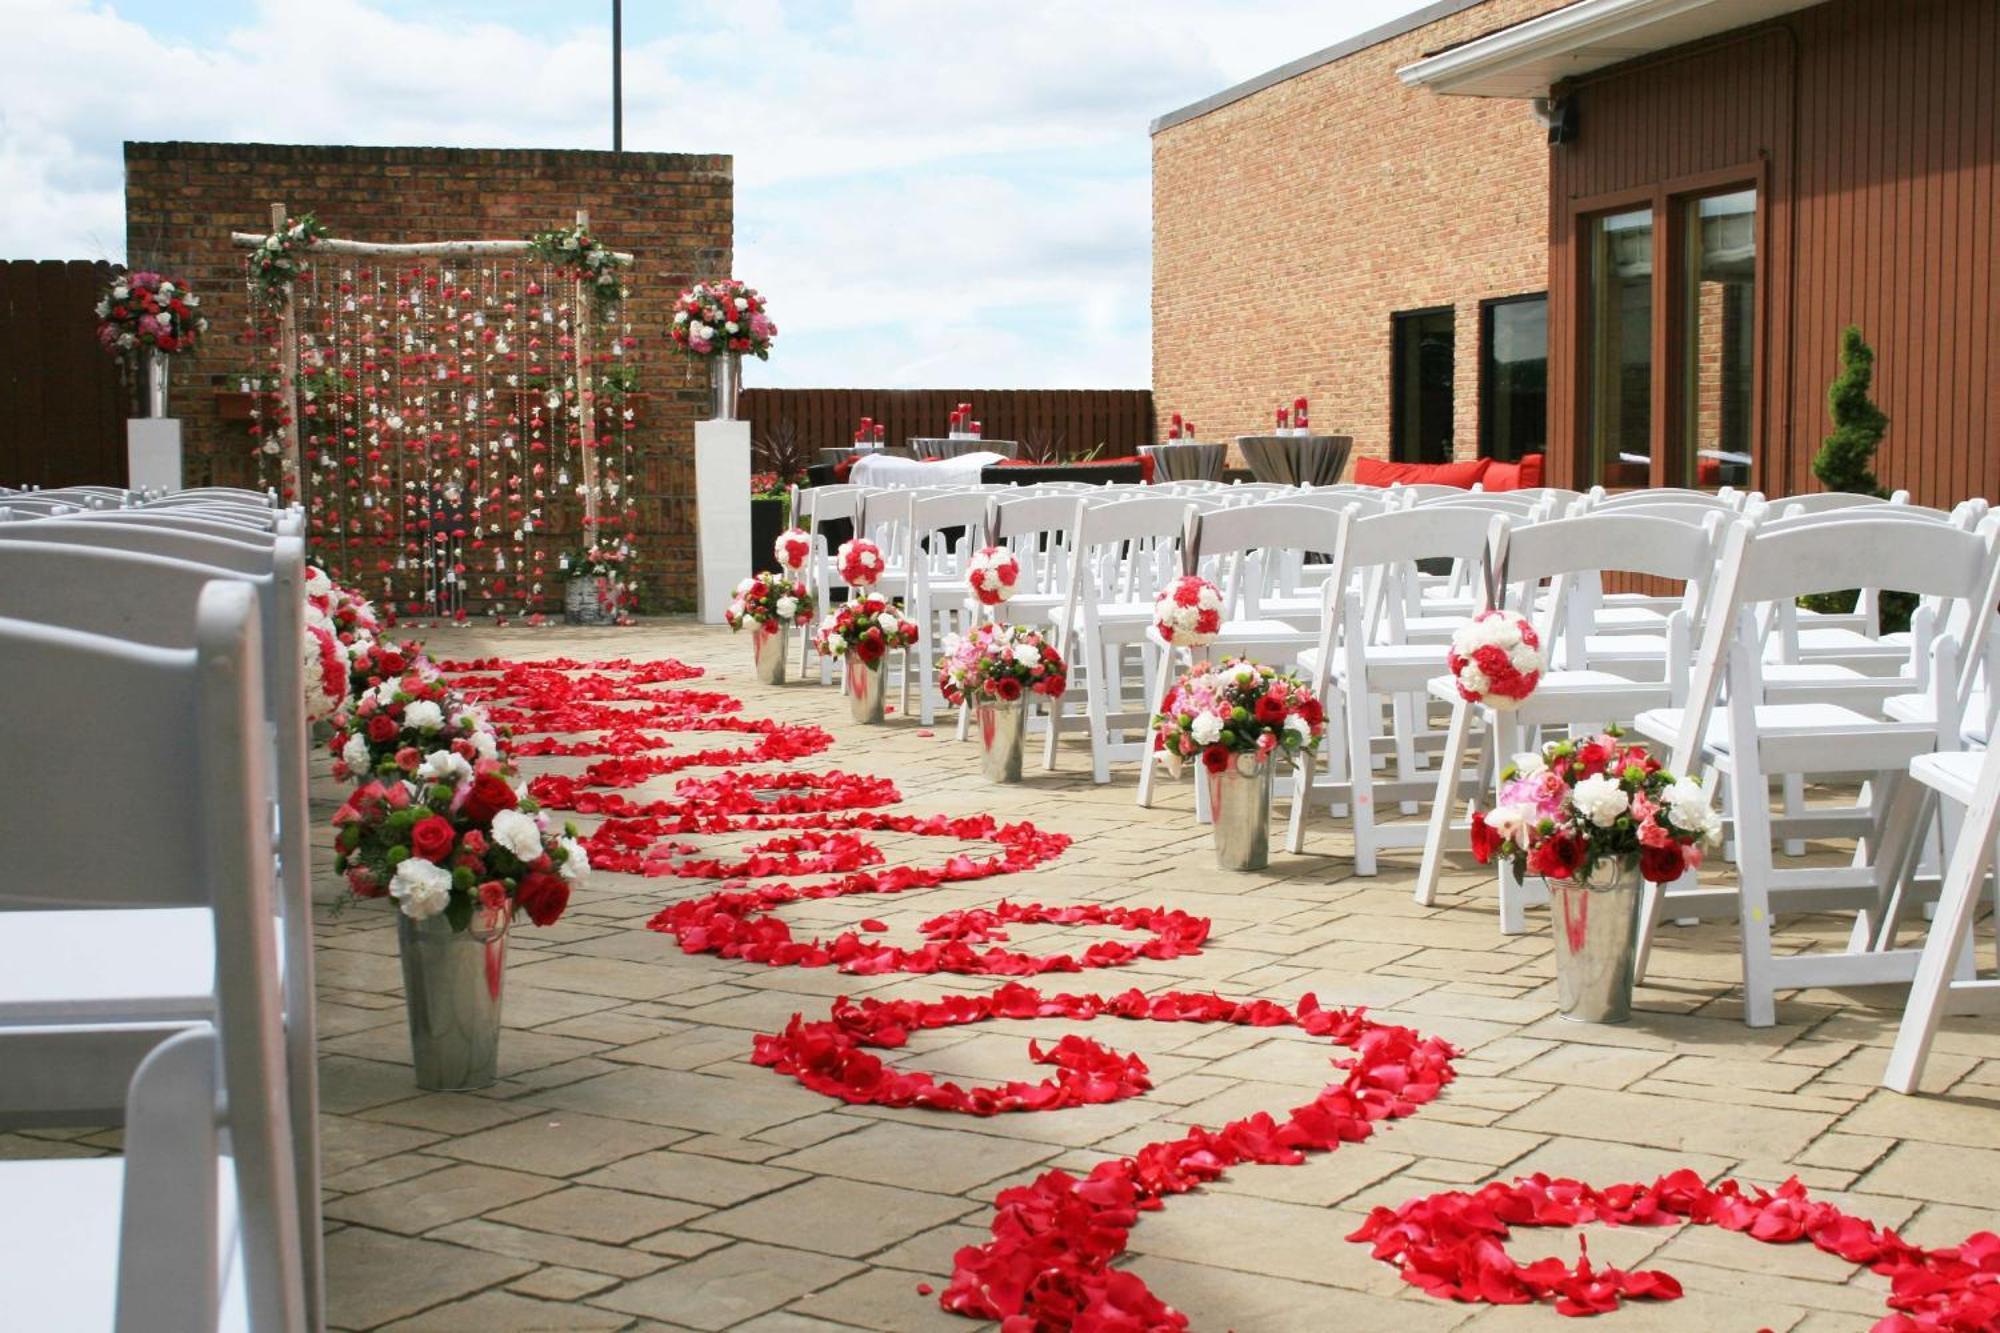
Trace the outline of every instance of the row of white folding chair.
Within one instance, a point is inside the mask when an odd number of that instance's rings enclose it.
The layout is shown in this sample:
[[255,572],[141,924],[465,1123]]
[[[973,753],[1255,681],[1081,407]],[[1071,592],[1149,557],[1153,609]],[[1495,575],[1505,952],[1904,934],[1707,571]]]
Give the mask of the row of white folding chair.
[[[1740,521],[1728,529],[1686,705],[1642,712],[1634,721],[1640,734],[1672,748],[1670,766],[1679,773],[1712,768],[1728,787],[1739,888],[1731,893],[1677,885],[1648,891],[1642,950],[1660,917],[1736,916],[1741,922],[1746,1021],[1757,1027],[1775,1022],[1775,991],[1800,986],[1907,981],[1914,972],[1915,954],[1893,948],[1893,900],[1920,851],[1925,799],[1906,774],[1914,757],[1956,744],[1957,727],[1876,717],[1833,703],[1770,702],[1756,620],[1759,607],[1869,583],[1978,608],[1961,630],[1976,652],[1990,642],[1992,609],[2000,595],[2000,519],[1988,519],[1973,533],[1953,524],[1910,522],[1869,510],[1757,525]],[[1858,915],[1848,951],[1777,957],[1771,949],[1772,918],[1777,911],[1854,910]],[[1865,784],[1859,806],[1771,815],[1769,785],[1795,775],[1806,781],[1862,778]],[[1772,840],[1816,835],[1858,839],[1852,865],[1777,869],[1772,862]],[[1953,719],[1966,666],[1951,633],[1933,640],[1930,691],[1937,717]]]
[[[84,975],[103,980],[97,1001],[0,1034],[7,1082],[18,1085],[36,1077],[59,1042],[91,1035],[152,1044],[119,1099],[127,1116],[123,1157],[0,1162],[0,1280],[9,1325],[26,1329],[116,1328],[121,1333],[211,1333],[220,1326],[297,1333],[312,1326],[301,1255],[318,1239],[302,1234],[285,1056],[269,822],[257,597],[243,581],[219,579],[201,586],[176,644],[0,616],[0,733],[36,762],[0,766],[0,844],[9,847],[10,873],[0,881],[0,931],[14,947],[58,917],[94,917],[103,925],[39,956],[24,950],[8,986],[73,993]],[[160,953],[199,951],[206,964],[207,1011],[165,1024],[148,1022],[119,1002]],[[200,931],[173,930],[113,952],[105,935],[124,915],[198,914]],[[145,585],[93,590],[102,599],[144,596]],[[79,743],[78,719],[89,719],[88,743]]]
[[[303,550],[294,515],[286,516],[284,535],[233,525],[228,535],[187,529],[219,525],[178,512],[118,511],[0,525],[0,615],[176,646],[191,632],[195,602],[209,579],[223,578],[249,585],[261,608],[266,762],[259,770],[270,779],[268,827],[275,823],[282,923],[287,1055],[304,1233],[312,1237],[307,1273],[318,1290],[317,1086],[310,887],[311,868],[306,735],[302,707]],[[74,932],[93,955],[115,960],[119,986],[144,1022],[169,1024],[209,1010],[211,987],[204,949],[179,950],[164,941],[203,933],[203,923],[185,915],[175,918],[44,918],[51,930]],[[0,1120],[76,1123],[77,1116],[116,1111],[127,1075],[153,1038],[84,1038],[63,1044],[50,1035],[42,1044],[43,1066],[35,1080],[0,1094]],[[69,978],[84,998],[43,988],[44,978],[0,1001],[0,1020],[21,1024],[62,1017],[111,978],[80,972]],[[17,932],[11,943],[37,955],[54,941],[32,942]],[[30,974],[0,967],[19,981]]]

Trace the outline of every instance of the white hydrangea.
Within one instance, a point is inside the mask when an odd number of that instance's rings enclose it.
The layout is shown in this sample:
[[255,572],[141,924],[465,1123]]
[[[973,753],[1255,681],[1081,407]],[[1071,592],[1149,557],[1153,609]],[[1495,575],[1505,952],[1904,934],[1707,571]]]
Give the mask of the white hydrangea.
[[404,914],[414,919],[425,919],[443,912],[448,904],[452,885],[452,875],[449,870],[422,858],[408,857],[397,865],[390,887],[391,896],[397,900]]
[[1284,725],[1286,729],[1297,733],[1301,744],[1311,739],[1311,726],[1302,714],[1294,711],[1286,717]]
[[781,620],[791,620],[798,612],[798,598],[786,594],[775,601],[775,609],[778,616]]
[[1712,841],[1719,838],[1721,831],[1721,817],[1712,807],[1707,793],[1698,781],[1684,777],[1669,785],[1661,794],[1661,802],[1666,808],[1670,819],[1677,828],[1702,834]]
[[1546,759],[1540,751],[1528,751],[1515,754],[1511,760],[1518,778],[1531,779],[1537,777],[1547,769]]
[[418,775],[433,783],[447,783],[454,786],[472,776],[472,767],[463,757],[451,750],[445,749],[433,752],[425,757],[418,770]]
[[1190,725],[1191,735],[1196,743],[1203,746],[1211,745],[1218,741],[1224,728],[1222,718],[1214,712],[1204,711],[1194,717]]
[[586,848],[576,839],[565,836],[559,840],[559,844],[567,853],[567,858],[559,864],[558,869],[563,878],[573,884],[581,883],[587,876],[591,868]]
[[533,817],[518,810],[511,809],[497,812],[493,817],[491,831],[493,841],[524,862],[534,861],[543,854],[541,831]]
[[1012,650],[1012,658],[1018,664],[1025,667],[1032,667],[1041,661],[1042,655],[1038,646],[1028,643],[1015,644]]
[[1609,827],[1628,811],[1630,805],[1629,796],[1615,779],[1605,774],[1596,774],[1579,781],[1572,790],[1571,798],[1577,809],[1597,827]]
[[444,725],[444,713],[437,703],[427,700],[417,700],[406,705],[403,719],[406,727],[426,732],[441,730]]
[[352,774],[359,775],[368,773],[370,769],[370,760],[369,749],[365,738],[359,735],[353,735],[347,741],[341,750],[341,759]]

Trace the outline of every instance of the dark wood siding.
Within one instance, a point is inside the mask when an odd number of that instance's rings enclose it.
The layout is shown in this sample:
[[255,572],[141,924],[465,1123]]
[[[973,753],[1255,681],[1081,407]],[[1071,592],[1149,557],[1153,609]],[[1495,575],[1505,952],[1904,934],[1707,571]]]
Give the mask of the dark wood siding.
[[[1878,353],[1877,398],[1893,422],[1876,470],[1929,504],[2000,493],[2000,296],[1993,267],[2000,244],[2000,186],[1994,171],[2000,110],[2000,5],[1991,0],[1832,0],[1790,17],[1593,76],[1574,86],[1580,135],[1551,153],[1551,467],[1558,480],[1578,479],[1584,462],[1584,219],[1595,209],[1754,178],[1761,183],[1759,393],[1753,428],[1759,487],[1773,493],[1816,489],[1809,463],[1829,425],[1825,403],[1841,327],[1858,323]],[[1668,367],[1656,357],[1655,455],[1669,427]],[[1669,235],[1656,250],[1663,270],[1673,242]]]
[[124,485],[127,477],[124,421],[131,407],[131,392],[122,386],[116,363],[98,344],[93,306],[115,269],[109,264],[80,261],[12,261],[0,263],[0,484],[50,487],[83,484]]

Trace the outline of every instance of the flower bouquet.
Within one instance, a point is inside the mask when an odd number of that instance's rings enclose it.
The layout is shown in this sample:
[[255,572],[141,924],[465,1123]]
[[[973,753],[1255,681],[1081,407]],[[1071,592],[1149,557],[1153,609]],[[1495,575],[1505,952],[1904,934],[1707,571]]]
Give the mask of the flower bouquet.
[[1625,745],[1615,731],[1583,739],[1552,742],[1503,770],[1498,802],[1491,811],[1473,813],[1470,837],[1473,852],[1482,865],[1507,856],[1516,875],[1538,874],[1548,883],[1553,899],[1560,1009],[1565,1018],[1615,1023],[1629,1016],[1639,904],[1638,879],[1664,885],[1701,866],[1705,846],[1720,841],[1721,822],[1699,780],[1667,773],[1642,745]]
[[1021,566],[1017,555],[1009,548],[988,546],[975,553],[968,563],[967,576],[973,596],[983,605],[995,606],[1010,600],[1014,595],[1021,576]]
[[1293,674],[1243,659],[1230,659],[1221,663],[1198,662],[1169,689],[1154,720],[1157,742],[1171,771],[1178,773],[1185,760],[1199,754],[1208,780],[1219,863],[1224,869],[1260,869],[1267,865],[1272,756],[1282,753],[1297,758],[1311,753],[1325,734],[1324,708],[1306,683]]
[[733,278],[698,283],[682,292],[675,302],[670,332],[671,341],[692,357],[710,357],[733,353],[767,360],[778,329],[767,316],[765,299],[753,288]]
[[182,281],[152,271],[135,271],[114,277],[96,303],[97,337],[107,352],[117,356],[132,356],[150,352],[169,356],[193,351],[199,335],[208,329],[208,320],[199,311],[200,300]]
[[1177,647],[1195,647],[1212,643],[1221,631],[1224,605],[1221,593],[1211,581],[1188,574],[1177,579],[1160,593],[1154,604],[1154,628],[1163,641]]
[[837,570],[844,581],[857,588],[868,588],[878,582],[886,568],[886,562],[880,549],[874,542],[864,538],[856,538],[843,543],[837,550]]
[[814,615],[814,600],[804,581],[782,573],[763,573],[742,581],[735,587],[733,599],[725,609],[723,617],[733,632],[751,626],[754,663],[759,679],[766,684],[783,685],[785,677],[785,628],[811,623]]
[[1454,633],[1446,659],[1460,696],[1470,702],[1504,710],[1516,708],[1531,695],[1540,682],[1545,665],[1538,634],[1530,622],[1515,613],[1489,609],[1459,627]]
[[846,602],[823,619],[815,635],[815,648],[821,655],[842,659],[852,716],[857,722],[878,723],[884,719],[882,661],[888,650],[912,647],[918,639],[918,625],[902,616],[893,602],[870,592]]
[[948,638],[938,680],[940,690],[952,706],[972,705],[976,710],[985,776],[1001,784],[1021,781],[1027,700],[1037,694],[1054,701],[1066,690],[1066,668],[1060,653],[1038,630],[1022,625],[983,624],[964,637]]
[[508,781],[492,761],[460,769],[456,753],[442,750],[424,759],[421,776],[366,783],[336,813],[336,863],[353,897],[392,897],[400,907],[397,922],[417,1086],[431,1091],[489,1087],[496,1079],[502,985],[508,929],[517,910],[541,927],[558,921],[591,866],[572,826],[555,833],[535,802]]

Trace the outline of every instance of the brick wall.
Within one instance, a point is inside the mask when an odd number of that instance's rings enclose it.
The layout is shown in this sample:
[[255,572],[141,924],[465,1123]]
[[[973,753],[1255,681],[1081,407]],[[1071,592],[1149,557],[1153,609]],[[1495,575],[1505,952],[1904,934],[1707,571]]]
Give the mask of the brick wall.
[[129,264],[182,274],[203,296],[213,330],[197,352],[177,365],[174,410],[184,421],[188,484],[252,484],[255,474],[253,442],[244,423],[224,421],[215,394],[254,369],[252,352],[239,337],[244,317],[243,253],[229,244],[230,231],[268,232],[270,203],[282,200],[294,213],[311,211],[339,237],[386,242],[526,238],[531,232],[571,223],[578,208],[588,209],[593,229],[610,247],[635,254],[624,317],[642,340],[637,390],[647,396],[634,443],[642,595],[651,609],[691,601],[694,594],[693,422],[705,411],[705,380],[687,378],[663,337],[674,295],[694,280],[730,272],[733,244],[733,173],[728,155],[127,142],[125,149]]
[[1195,421],[1204,440],[1270,427],[1272,409],[1302,393],[1312,398],[1314,427],[1355,437],[1357,455],[1387,456],[1389,437],[1391,312],[1441,306],[1455,307],[1455,453],[1462,458],[1477,453],[1479,301],[1545,289],[1548,263],[1548,150],[1545,133],[1521,101],[1449,97],[1403,87],[1394,71],[1426,54],[1553,8],[1567,0],[1488,0],[1160,131],[1153,138],[1153,383],[1159,420],[1178,410]]

